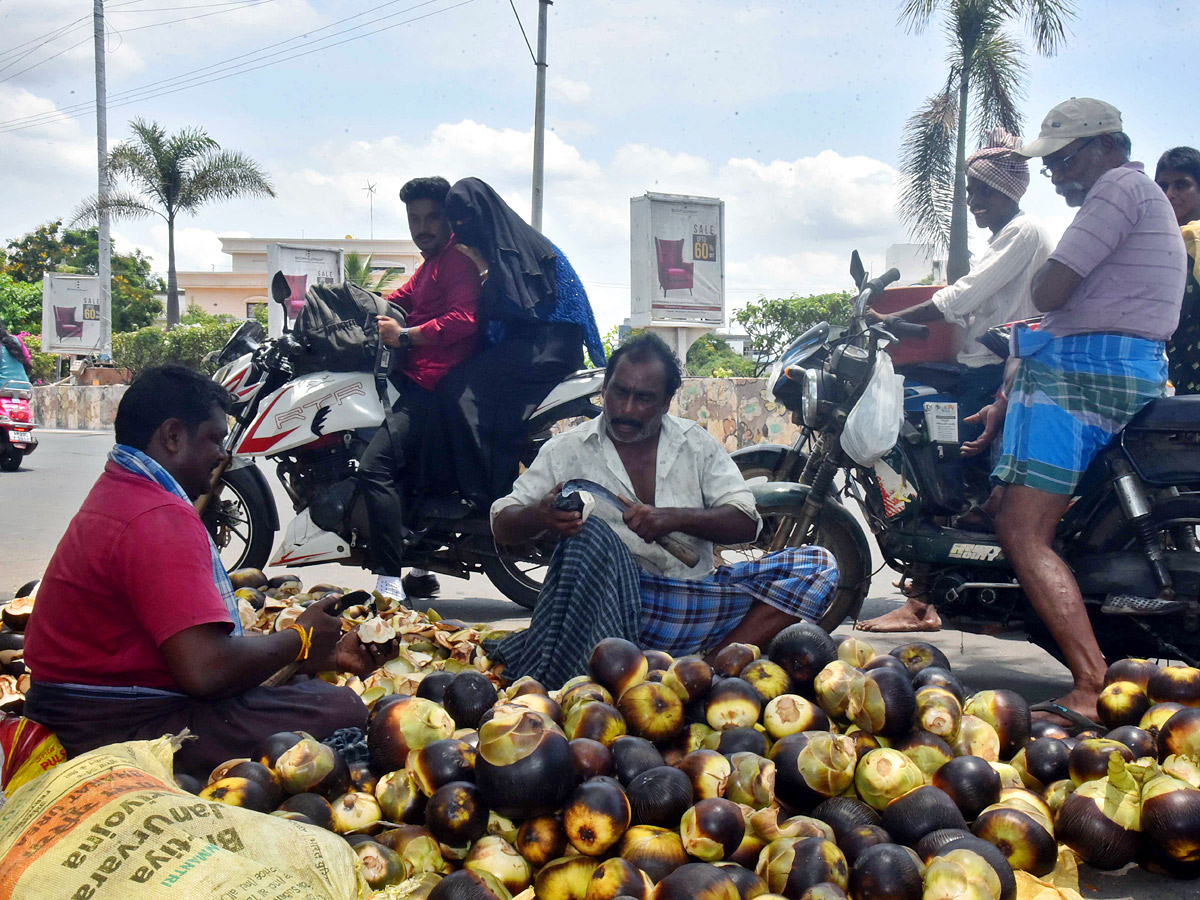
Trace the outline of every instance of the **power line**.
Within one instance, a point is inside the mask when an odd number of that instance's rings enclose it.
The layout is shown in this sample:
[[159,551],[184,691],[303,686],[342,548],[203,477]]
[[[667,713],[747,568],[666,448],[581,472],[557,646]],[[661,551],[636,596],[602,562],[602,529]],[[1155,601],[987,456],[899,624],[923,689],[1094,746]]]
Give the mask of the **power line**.
[[513,12],[520,30],[530,54],[530,55],[536,66],[537,59],[524,28],[518,12],[515,6],[514,0],[509,0]]
[[[243,64],[239,70],[208,78],[197,78],[183,79],[194,83],[168,86],[156,91],[149,91],[108,104],[110,109],[175,93],[192,88],[224,80],[285,62],[328,50],[338,46],[368,37],[468,5],[476,0],[461,0],[458,3],[338,41],[298,52],[281,51],[259,59],[267,59],[285,52],[291,54],[283,59],[277,59],[256,65]],[[77,118],[90,114],[90,107],[67,115],[59,115],[59,111],[43,114],[39,121],[18,124],[22,119],[0,122],[0,133],[9,133],[56,122]],[[427,0],[401,12],[380,18],[325,37],[323,41],[401,14],[412,9],[428,5],[437,0]],[[289,43],[297,38],[293,38],[279,43]],[[137,91],[126,92],[133,95]]]
[[[0,52],[0,60],[31,43],[40,42],[34,50],[83,27],[93,18],[89,15],[79,18]],[[148,2],[150,0],[122,0],[120,2],[109,4],[108,11],[110,13],[119,8],[139,3]],[[137,12],[140,10],[119,10],[123,12]],[[236,0],[236,2],[245,2],[245,0]],[[21,54],[22,57],[29,54]]]
[[[239,60],[254,62],[280,55],[288,49],[266,55],[266,51],[291,44],[354,19],[369,15],[403,0],[387,0],[361,12],[334,21],[327,25],[269,44],[254,51],[240,54],[176,75],[150,82],[141,86],[112,94],[111,99],[121,101],[150,96],[149,91],[159,85],[173,85],[201,79],[200,73],[240,65]],[[19,126],[33,126],[78,117],[64,114],[90,111],[91,103],[80,103],[50,111],[0,122],[0,132],[11,130],[22,130]],[[368,21],[317,39],[324,41],[439,1],[424,0],[397,12]]]
[[[222,5],[235,5],[236,9],[221,9],[205,13],[128,28],[117,33],[137,31],[167,25],[238,11],[267,3],[276,2],[276,0],[240,0],[235,4],[218,4]],[[92,40],[90,36],[83,40],[26,67],[0,80],[3,83],[61,56],[73,49]],[[21,59],[48,43],[52,42],[58,37],[45,41],[13,60],[7,65],[0,68],[0,73],[15,64]],[[141,12],[149,10],[129,10],[123,12]],[[65,36],[69,31],[57,36]],[[78,29],[72,27],[71,31]]]

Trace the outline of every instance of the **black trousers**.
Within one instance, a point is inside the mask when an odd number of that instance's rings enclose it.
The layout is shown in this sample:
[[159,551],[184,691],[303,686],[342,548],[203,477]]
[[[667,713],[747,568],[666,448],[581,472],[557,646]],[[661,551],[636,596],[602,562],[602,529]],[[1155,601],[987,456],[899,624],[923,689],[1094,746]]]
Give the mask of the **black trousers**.
[[436,418],[437,410],[433,393],[405,378],[400,387],[400,397],[369,445],[360,462],[359,485],[365,501],[370,527],[369,553],[371,569],[375,574],[399,576],[403,565],[404,541],[409,532],[405,522],[406,500],[415,493],[412,478],[419,478],[424,459],[421,448]]

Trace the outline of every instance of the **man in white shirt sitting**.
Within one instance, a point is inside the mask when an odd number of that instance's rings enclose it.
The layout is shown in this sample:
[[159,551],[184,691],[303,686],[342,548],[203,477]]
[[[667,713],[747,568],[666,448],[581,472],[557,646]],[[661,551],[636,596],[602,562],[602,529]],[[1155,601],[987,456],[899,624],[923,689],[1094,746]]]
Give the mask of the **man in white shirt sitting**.
[[[488,649],[504,663],[506,680],[529,674],[551,689],[584,670],[592,646],[603,637],[617,636],[675,655],[712,652],[734,641],[765,647],[779,630],[801,619],[816,621],[826,609],[838,584],[834,556],[819,546],[787,549],[752,562],[712,570],[713,545],[753,542],[762,523],[741,473],[720,444],[700,424],[666,414],[682,376],[678,359],[658,336],[641,333],[614,351],[606,369],[603,415],[553,438],[516,482],[511,493],[491,505],[492,528],[497,544],[516,544],[548,534],[559,541],[529,628]],[[555,507],[563,482],[584,477],[634,501],[624,512],[598,501],[585,523],[580,513]],[[686,566],[654,541],[670,534],[699,556],[696,565]]]
[[[991,231],[988,248],[977,259],[968,274],[936,293],[930,300],[889,317],[870,314],[878,322],[894,318],[917,324],[944,320],[959,325],[966,331],[957,359],[962,369],[956,394],[961,419],[970,417],[991,402],[1003,381],[1004,362],[978,341],[993,326],[1040,315],[1032,303],[1030,284],[1034,273],[1046,262],[1054,245],[1043,223],[1020,210],[1018,203],[1030,184],[1027,160],[1015,154],[1016,138],[998,129],[989,135],[989,147],[977,151],[967,160],[967,203],[977,225]],[[911,596],[903,606],[876,618],[859,622],[858,630],[884,633],[939,630],[941,621],[934,607]],[[970,422],[961,435],[968,455],[979,452],[971,444],[983,430],[983,424]],[[978,516],[995,511],[983,506],[983,513],[972,511]]]

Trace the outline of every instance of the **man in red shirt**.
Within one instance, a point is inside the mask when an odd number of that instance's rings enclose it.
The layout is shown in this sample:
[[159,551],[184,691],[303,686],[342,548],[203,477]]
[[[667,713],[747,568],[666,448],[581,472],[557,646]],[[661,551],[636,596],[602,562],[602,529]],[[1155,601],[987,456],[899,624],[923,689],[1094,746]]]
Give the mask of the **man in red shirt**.
[[[371,568],[380,578],[380,589],[395,596],[398,592],[391,586],[401,571],[406,539],[410,533],[404,522],[406,491],[404,476],[419,458],[423,432],[421,424],[433,421],[437,414],[433,390],[448,371],[475,353],[480,279],[485,276],[455,243],[445,209],[445,199],[451,185],[440,176],[412,179],[401,188],[400,198],[405,204],[412,239],[422,253],[423,262],[406,284],[385,298],[405,311],[405,327],[386,316],[377,317],[382,340],[390,346],[408,348],[401,369],[400,398],[360,459],[359,480],[366,504],[370,527],[369,550]],[[433,575],[425,575],[425,580],[437,585]]]
[[209,535],[190,501],[207,491],[213,469],[223,459],[230,395],[204,375],[177,365],[146,370],[123,396],[115,419],[116,443],[103,473],[69,525],[47,568],[26,633],[25,660],[33,676],[24,715],[54,730],[71,756],[110,743],[191,731],[175,758],[176,769],[203,778],[220,762],[252,752],[263,738],[280,731],[301,729],[323,739],[342,727],[364,727],[367,711],[354,692],[314,678],[268,689],[259,685],[279,670],[297,661],[303,674],[335,668],[364,674],[386,661],[353,633],[343,638],[333,599],[311,605],[289,628],[270,635],[243,635],[232,589]]

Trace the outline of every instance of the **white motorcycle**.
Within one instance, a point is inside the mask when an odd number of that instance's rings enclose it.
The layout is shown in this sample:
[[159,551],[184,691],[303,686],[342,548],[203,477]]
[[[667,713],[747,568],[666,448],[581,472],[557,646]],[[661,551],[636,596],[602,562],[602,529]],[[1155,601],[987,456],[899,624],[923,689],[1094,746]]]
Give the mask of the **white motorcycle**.
[[[289,335],[267,340],[258,323],[249,320],[237,329],[217,357],[218,369],[213,378],[234,394],[233,423],[226,445],[230,455],[213,492],[197,504],[228,568],[277,566],[292,567],[330,563],[363,566],[370,541],[365,502],[357,487],[358,462],[386,413],[380,392],[387,390],[389,406],[398,397],[393,386],[369,372],[317,372],[294,377],[289,361]],[[487,509],[480,509],[455,494],[431,498],[416,509],[412,529],[420,539],[406,551],[405,562],[430,571],[463,578],[482,571],[507,598],[528,609],[535,604],[553,546],[536,544],[511,552],[497,547],[491,533]],[[522,462],[529,465],[557,422],[600,414],[594,399],[602,392],[603,369],[588,369],[573,373],[556,386],[527,419]],[[272,544],[281,524],[269,485],[257,462],[271,459],[296,512],[273,553]]]

